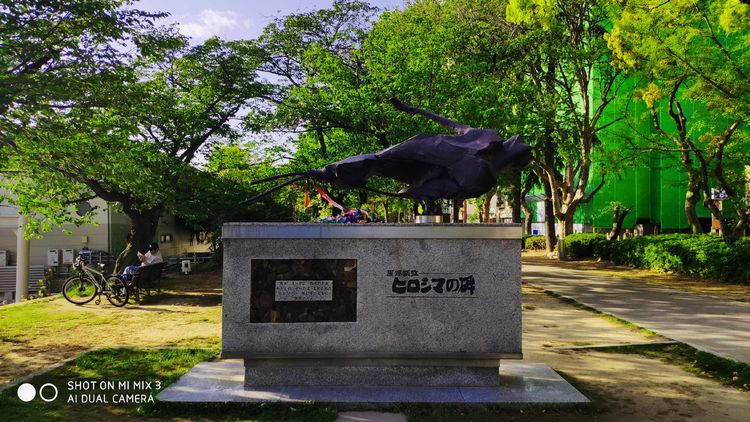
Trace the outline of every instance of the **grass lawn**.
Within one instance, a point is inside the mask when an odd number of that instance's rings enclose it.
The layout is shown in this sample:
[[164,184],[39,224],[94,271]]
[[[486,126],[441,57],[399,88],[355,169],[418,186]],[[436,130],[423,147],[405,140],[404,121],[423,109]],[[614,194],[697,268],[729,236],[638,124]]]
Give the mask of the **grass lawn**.
[[[115,317],[111,316],[91,315],[87,313],[78,312],[74,309],[67,311],[51,312],[50,300],[43,300],[38,302],[34,302],[13,307],[0,307],[0,341],[20,343],[35,339],[45,335],[49,335],[60,330],[67,331],[76,327],[101,325],[112,322]],[[40,321],[44,321],[43,325]]]
[[0,307],[0,385],[96,348],[178,346],[211,347],[219,343],[221,314],[221,278],[219,273],[186,276],[172,275],[165,279],[164,292],[156,298],[146,298],[142,305],[129,304],[122,308],[113,307],[106,300],[100,305],[92,303],[80,306],[73,305],[60,296],[9,306]]

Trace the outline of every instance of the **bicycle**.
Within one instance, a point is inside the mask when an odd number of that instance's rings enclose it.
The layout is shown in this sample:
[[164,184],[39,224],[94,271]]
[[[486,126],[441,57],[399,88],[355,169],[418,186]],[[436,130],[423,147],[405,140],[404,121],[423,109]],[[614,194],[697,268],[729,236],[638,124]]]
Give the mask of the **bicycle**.
[[88,303],[97,296],[96,305],[101,304],[101,295],[104,294],[109,302],[116,307],[122,307],[128,302],[129,294],[129,290],[124,280],[115,274],[105,275],[104,270],[105,264],[99,263],[99,271],[87,266],[79,254],[74,263],[74,267],[79,273],[67,279],[63,285],[62,292],[65,299],[74,304],[81,305]]

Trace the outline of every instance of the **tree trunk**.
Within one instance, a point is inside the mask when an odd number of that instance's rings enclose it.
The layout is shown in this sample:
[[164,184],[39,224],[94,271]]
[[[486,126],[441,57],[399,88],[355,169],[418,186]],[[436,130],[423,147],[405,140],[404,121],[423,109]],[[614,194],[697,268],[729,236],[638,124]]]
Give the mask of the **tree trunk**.
[[117,274],[121,273],[127,265],[138,265],[137,252],[140,251],[144,253],[148,250],[148,243],[153,241],[159,221],[160,213],[153,211],[148,211],[142,212],[126,209],[124,211],[131,221],[131,226],[127,244],[124,250],[118,255],[113,272]]
[[695,234],[703,233],[703,229],[697,216],[696,206],[700,199],[700,183],[697,176],[689,172],[688,189],[686,193],[684,209],[685,207],[685,214],[692,233]]
[[741,209],[737,209],[738,220],[734,228],[730,224],[728,218],[724,216],[721,204],[720,206],[716,204],[721,202],[719,201],[710,200],[710,193],[706,194],[705,186],[704,187],[704,205],[708,207],[715,219],[718,220],[723,240],[726,244],[731,245],[743,236],[748,222],[748,213]]
[[486,223],[490,223],[491,210],[492,200],[497,190],[495,187],[485,194],[483,202],[483,218],[480,222]]
[[521,179],[521,174],[520,170],[515,170],[512,175],[511,192],[511,200],[510,202],[512,214],[511,223],[521,223]]
[[624,220],[633,207],[631,206],[623,210],[619,206],[614,208],[613,224],[612,229],[608,235],[608,239],[614,240],[618,238],[622,230]]
[[546,251],[549,253],[554,252],[557,242],[555,224],[555,219],[552,200],[552,191],[548,181],[544,180],[543,184],[545,192],[544,206],[545,216],[545,237]]
[[538,179],[535,172],[531,171],[528,174],[526,179],[522,185],[522,188],[520,194],[520,206],[525,215],[524,224],[524,233],[528,235],[532,234],[533,213],[526,198],[528,194],[538,182]]
[[532,232],[532,223],[533,219],[532,215],[532,211],[527,201],[523,200],[521,202],[521,207],[525,215],[525,218],[523,223],[524,227],[523,234],[530,235]]
[[567,255],[566,248],[564,242],[564,238],[569,235],[573,233],[573,229],[574,213],[566,213],[559,221],[559,225],[560,233],[558,239],[558,256],[559,260],[567,260]]

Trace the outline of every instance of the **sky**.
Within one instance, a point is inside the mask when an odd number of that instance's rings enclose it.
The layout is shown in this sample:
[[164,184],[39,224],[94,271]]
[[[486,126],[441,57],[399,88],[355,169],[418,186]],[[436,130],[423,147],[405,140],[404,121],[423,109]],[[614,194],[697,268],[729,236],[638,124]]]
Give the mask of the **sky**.
[[[276,17],[287,15],[292,13],[305,12],[328,7],[332,4],[333,0],[312,0],[308,1],[298,0],[251,0],[247,1],[235,0],[141,0],[134,5],[142,10],[170,12],[170,16],[162,22],[167,23],[178,23],[181,33],[191,37],[194,44],[215,35],[226,40],[255,38],[262,33],[262,29]],[[405,0],[369,0],[369,4],[385,9],[402,8]]]

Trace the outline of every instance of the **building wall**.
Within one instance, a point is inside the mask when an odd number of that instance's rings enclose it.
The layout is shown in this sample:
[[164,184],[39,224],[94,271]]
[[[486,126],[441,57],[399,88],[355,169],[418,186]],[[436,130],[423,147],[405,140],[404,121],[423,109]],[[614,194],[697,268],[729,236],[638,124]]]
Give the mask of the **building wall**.
[[[62,261],[62,249],[73,249],[77,252],[84,247],[94,250],[110,251],[110,245],[117,240],[110,231],[113,214],[106,202],[99,199],[91,200],[91,205],[99,207],[99,211],[95,217],[93,223],[77,227],[72,224],[66,224],[61,228],[57,228],[40,236],[40,238],[33,238],[30,242],[30,265],[47,265],[47,249],[60,249],[59,261]],[[0,217],[0,248],[8,251],[10,264],[14,265],[16,260],[16,254],[18,214],[15,208],[5,206]]]
[[[62,263],[62,249],[74,249],[76,253],[85,247],[91,250],[104,251],[116,257],[124,248],[130,227],[130,219],[99,198],[90,201],[90,204],[99,208],[92,224],[83,225],[79,227],[69,224],[45,233],[39,238],[35,238],[30,241],[30,265],[47,265],[47,249],[59,249],[59,262]],[[190,230],[178,226],[173,216],[160,219],[155,240],[160,243],[162,254],[165,258],[174,257],[194,252],[208,252],[210,243],[200,243],[196,241]],[[0,250],[7,250],[8,265],[15,265],[17,257],[16,253],[18,216],[16,207],[0,206]],[[173,240],[166,242],[159,242],[163,234],[170,234]]]
[[[160,218],[160,220],[155,239],[154,240],[159,243],[162,256],[167,257],[178,257],[185,254],[209,252],[210,242],[199,242],[198,240],[205,238],[201,236],[196,240],[196,235],[190,230],[184,227],[179,226],[175,218],[171,216]],[[163,241],[163,236],[171,236],[171,241]]]

